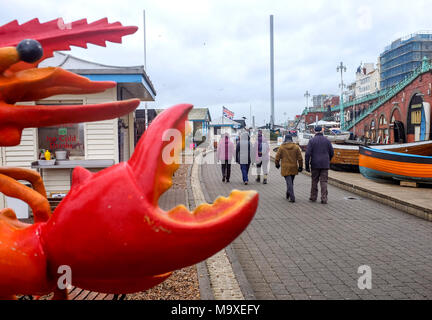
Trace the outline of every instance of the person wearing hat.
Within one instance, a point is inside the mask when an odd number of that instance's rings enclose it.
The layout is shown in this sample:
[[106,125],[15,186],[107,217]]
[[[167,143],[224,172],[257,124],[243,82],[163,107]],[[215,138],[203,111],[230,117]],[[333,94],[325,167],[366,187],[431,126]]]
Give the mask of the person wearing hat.
[[334,155],[334,151],[331,142],[323,135],[321,126],[317,126],[315,129],[315,136],[309,142],[307,148],[305,157],[306,165],[306,171],[311,172],[311,177],[312,181],[311,186],[310,201],[315,202],[318,196],[318,182],[320,182],[321,194],[321,203],[326,204],[328,200],[328,192],[327,188],[328,176],[328,171],[330,167],[330,161]]
[[281,168],[281,174],[285,179],[287,187],[286,197],[289,201],[293,203],[295,202],[294,185],[294,179],[297,174],[303,170],[303,159],[300,148],[297,144],[293,143],[292,136],[288,134],[284,137],[284,141],[278,150],[275,159],[275,165],[277,169]]

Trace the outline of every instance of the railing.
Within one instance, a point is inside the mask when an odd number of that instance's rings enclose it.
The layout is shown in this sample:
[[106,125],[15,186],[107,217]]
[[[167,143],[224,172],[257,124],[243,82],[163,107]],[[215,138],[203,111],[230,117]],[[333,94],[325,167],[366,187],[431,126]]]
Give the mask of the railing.
[[[424,58],[422,62],[422,65],[415,69],[411,74],[406,77],[401,81],[393,86],[387,89],[383,94],[379,96],[378,100],[368,108],[367,112],[363,113],[360,117],[355,119],[355,121],[350,121],[344,124],[345,125],[341,128],[346,131],[350,129],[355,125],[363,120],[371,113],[388,101],[401,91],[421,74],[430,71],[432,68],[431,62]],[[354,103],[350,103],[352,104],[343,105],[344,108],[348,107],[354,104]],[[355,104],[359,104],[362,102],[356,101]],[[369,98],[370,101],[372,98]]]

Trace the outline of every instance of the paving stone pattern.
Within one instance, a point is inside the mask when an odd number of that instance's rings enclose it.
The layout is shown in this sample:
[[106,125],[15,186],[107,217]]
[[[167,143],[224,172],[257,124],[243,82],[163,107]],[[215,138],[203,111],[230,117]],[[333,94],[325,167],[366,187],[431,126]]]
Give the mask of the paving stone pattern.
[[166,211],[168,211],[180,204],[186,205],[186,190],[184,189],[169,189],[159,198],[159,202],[158,203],[160,208]]
[[[285,182],[278,171],[272,166],[269,176],[269,184],[265,185],[255,182],[255,177],[250,176],[250,182],[248,186],[243,185],[239,165],[233,164],[231,183],[222,183],[220,166],[205,164],[202,171],[202,182],[213,201],[218,195],[228,196],[232,189],[246,190],[251,189],[257,190],[261,196],[256,216],[246,231],[232,244],[257,299],[432,299],[432,223],[379,203],[356,195],[329,185],[329,203],[323,206],[320,202],[312,203],[308,200],[310,189],[310,178],[302,174],[298,175],[295,180],[296,203],[290,203],[285,198]],[[372,273],[372,290],[362,290],[358,289],[358,280],[362,275],[358,273],[358,268],[363,265],[371,266]]]

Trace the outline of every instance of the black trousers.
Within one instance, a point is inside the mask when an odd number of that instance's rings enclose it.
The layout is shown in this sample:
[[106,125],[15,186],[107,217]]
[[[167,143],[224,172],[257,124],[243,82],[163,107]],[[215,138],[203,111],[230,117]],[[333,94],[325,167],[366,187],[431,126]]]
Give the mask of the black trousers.
[[295,201],[294,187],[294,183],[295,175],[288,175],[290,176],[285,176],[286,183],[287,187],[287,189],[286,193],[287,197],[294,201]]
[[222,176],[228,180],[230,179],[231,169],[231,163],[227,160],[223,161],[222,162]]

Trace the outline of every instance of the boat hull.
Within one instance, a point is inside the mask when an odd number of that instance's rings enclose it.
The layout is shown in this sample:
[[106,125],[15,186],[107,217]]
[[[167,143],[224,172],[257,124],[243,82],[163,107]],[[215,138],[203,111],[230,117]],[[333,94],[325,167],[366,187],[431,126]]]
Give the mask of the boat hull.
[[329,141],[333,143],[340,142],[344,142],[350,139],[350,135],[348,132],[347,134],[329,135],[325,135],[325,136]]
[[350,145],[333,145],[334,152],[334,156],[331,160],[330,167],[333,170],[338,171],[359,172],[358,162],[359,156],[359,147]]
[[376,149],[364,147],[360,147],[359,152],[359,169],[361,174],[367,178],[380,182],[387,181],[411,181],[419,183],[432,183],[432,156],[422,156]]
[[[334,152],[334,156],[331,161],[331,169],[339,171],[359,172],[359,146],[351,145],[337,145],[333,144]],[[395,152],[419,155],[424,156],[432,156],[432,140],[427,141],[423,141],[411,143],[388,145],[381,145],[373,146],[372,149],[385,150]]]
[[[300,147],[303,151],[306,151],[308,143],[314,136],[314,134],[308,133],[299,132],[297,141]],[[343,133],[345,134],[329,135],[326,134],[324,135],[330,142],[335,143],[343,143],[349,139],[350,135],[348,132],[347,134]]]

